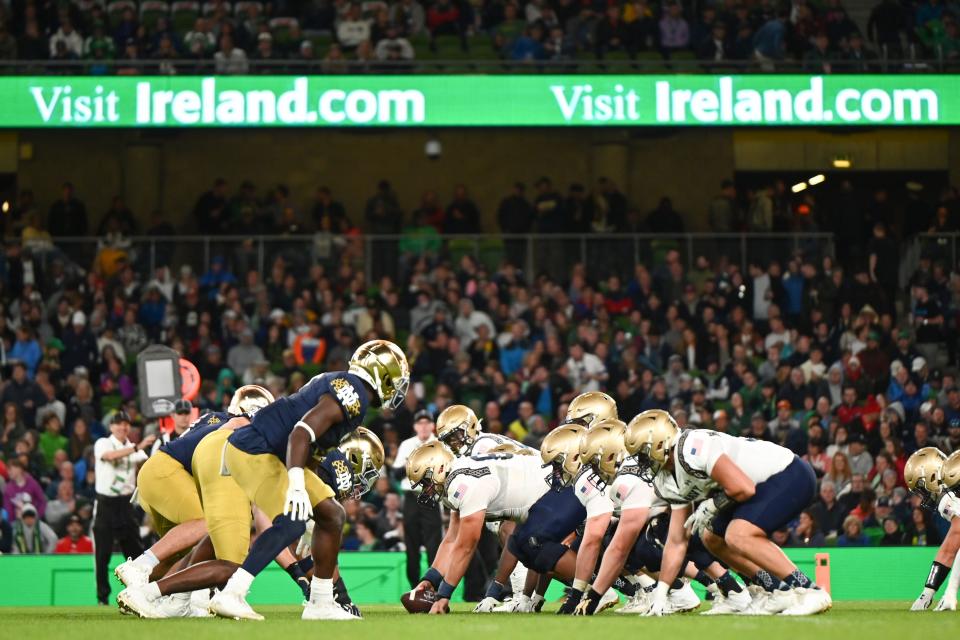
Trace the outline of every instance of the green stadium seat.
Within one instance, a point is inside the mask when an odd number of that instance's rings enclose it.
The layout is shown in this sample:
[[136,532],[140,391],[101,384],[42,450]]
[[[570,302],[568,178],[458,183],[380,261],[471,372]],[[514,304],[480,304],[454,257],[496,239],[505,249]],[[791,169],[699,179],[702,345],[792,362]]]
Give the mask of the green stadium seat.
[[137,8],[135,3],[130,0],[116,0],[107,5],[107,15],[111,26],[114,27],[118,26],[121,20],[123,14],[128,8],[136,13]]
[[202,6],[202,11],[204,16],[210,15],[217,10],[218,6],[223,5],[226,9],[228,13],[232,15],[233,11],[233,5],[228,2],[219,3],[215,2],[205,2]]
[[479,254],[478,259],[490,272],[494,272],[498,269],[504,258],[505,254],[504,242],[499,238],[484,237],[480,241]]
[[181,36],[189,31],[194,27],[196,20],[200,15],[200,3],[193,1],[182,0],[172,3],[171,8],[171,17],[173,29]]
[[161,0],[146,0],[140,4],[139,13],[141,23],[152,33],[156,29],[157,21],[161,18],[169,17],[170,7],[171,6]]
[[278,17],[270,20],[268,24],[275,41],[279,45],[286,45],[290,43],[292,39],[292,35],[293,30],[299,27],[299,23],[297,19],[292,17]]
[[453,264],[459,264],[460,260],[466,255],[474,256],[478,244],[475,240],[468,238],[454,238],[448,241],[447,250],[450,259]]
[[263,15],[263,5],[261,2],[250,0],[244,0],[234,4],[234,13],[238,18],[255,17]]

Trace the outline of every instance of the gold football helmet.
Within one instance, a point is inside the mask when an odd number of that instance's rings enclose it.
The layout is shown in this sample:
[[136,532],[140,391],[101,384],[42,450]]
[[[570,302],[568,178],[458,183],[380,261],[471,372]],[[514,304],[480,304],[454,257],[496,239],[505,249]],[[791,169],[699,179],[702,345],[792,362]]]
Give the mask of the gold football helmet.
[[470,407],[463,405],[451,405],[442,412],[437,419],[436,424],[437,438],[459,455],[465,455],[473,445],[480,432],[480,421]]
[[624,442],[627,454],[636,457],[641,479],[651,483],[668,459],[673,446],[680,432],[678,425],[668,412],[656,409],[643,412],[634,417],[627,426]]
[[443,496],[445,480],[456,455],[444,444],[437,439],[423,444],[411,453],[406,462],[406,474],[414,491],[419,492],[418,502],[425,505],[437,505]]
[[570,423],[561,425],[546,435],[540,448],[543,467],[551,467],[551,473],[544,479],[552,488],[558,490],[572,484],[577,476],[582,466],[580,456],[580,440],[583,434],[587,431],[585,427],[577,423]]
[[618,414],[616,404],[612,397],[605,393],[597,391],[593,391],[580,394],[570,402],[564,422],[580,424],[585,427],[590,428],[596,421],[609,418],[618,419]]
[[496,446],[489,450],[486,454],[495,454],[500,453],[514,455],[534,455],[532,451],[527,447],[511,442],[507,442]]
[[362,379],[374,389],[382,407],[396,410],[401,406],[409,386],[410,372],[407,360],[402,350],[393,343],[385,340],[371,340],[358,347],[348,362],[348,371]]
[[956,491],[960,486],[960,449],[946,458],[941,467],[939,480],[942,491]]
[[246,414],[251,417],[259,410],[273,403],[275,399],[271,392],[261,386],[252,384],[242,386],[235,391],[228,407],[227,412],[232,415],[238,416],[242,414]]
[[594,423],[586,432],[580,440],[580,457],[582,464],[591,468],[596,477],[595,482],[601,489],[612,482],[616,476],[620,466],[626,456],[624,441],[627,426],[617,418],[607,418]]
[[382,443],[378,436],[368,429],[359,426],[357,429],[349,433],[340,440],[338,447],[347,459],[357,480],[354,484],[352,498],[358,499],[373,488],[380,475],[380,469],[384,466],[385,452]]
[[942,492],[942,487],[940,477],[941,471],[947,456],[941,451],[933,447],[924,447],[913,453],[908,459],[904,469],[904,479],[909,490],[922,498],[924,505],[928,507],[935,505]]

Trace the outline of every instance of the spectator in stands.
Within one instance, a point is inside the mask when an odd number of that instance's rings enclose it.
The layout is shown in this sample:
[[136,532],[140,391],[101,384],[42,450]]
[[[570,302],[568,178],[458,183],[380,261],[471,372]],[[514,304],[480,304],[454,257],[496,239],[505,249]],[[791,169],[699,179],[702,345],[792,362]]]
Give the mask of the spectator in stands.
[[369,40],[371,36],[371,26],[369,21],[364,18],[359,4],[351,4],[348,14],[344,20],[340,21],[336,31],[338,41],[342,49],[346,52],[354,52],[360,44]]
[[408,37],[415,37],[424,33],[426,24],[426,16],[422,5],[416,0],[401,0],[398,2],[392,3],[389,8],[389,16],[391,23],[398,26],[401,33]]
[[[62,184],[61,198],[54,203],[49,210],[47,226],[50,233],[54,238],[61,237],[76,237],[86,235],[88,229],[86,208],[83,202],[76,198],[74,187],[72,183],[66,182]],[[65,26],[72,29],[67,22]]]
[[870,545],[870,540],[863,531],[863,525],[860,519],[854,515],[848,515],[843,523],[843,532],[837,539],[837,547],[861,547]]
[[72,482],[60,482],[57,488],[56,498],[48,502],[45,511],[44,519],[51,527],[55,531],[63,531],[68,519],[76,510],[75,491]]
[[426,13],[426,24],[431,34],[434,38],[440,35],[460,35],[461,31],[460,26],[460,10],[449,0],[437,0],[437,2],[431,4]]
[[61,554],[89,554],[93,553],[93,545],[92,541],[84,532],[84,527],[82,521],[78,515],[74,514],[68,518],[66,526],[66,534],[55,544],[54,553]]
[[622,19],[620,6],[616,5],[607,6],[605,14],[596,26],[595,41],[595,51],[598,59],[603,59],[608,52],[613,51],[627,52],[629,37],[627,27]]
[[83,54],[83,40],[81,36],[75,29],[71,21],[68,19],[62,21],[56,32],[51,36],[49,41],[50,51],[50,56],[55,58],[58,51],[58,45],[62,44],[65,51],[75,59],[79,59]]
[[392,24],[387,28],[385,36],[377,42],[375,49],[375,54],[378,60],[395,62],[412,60],[415,56],[414,48],[408,39],[400,35],[400,30]]
[[668,5],[665,13],[659,22],[660,40],[661,49],[665,56],[676,51],[689,48],[690,42],[689,26],[683,15],[683,9],[681,5],[675,2]]
[[246,52],[234,45],[233,37],[228,34],[223,34],[220,39],[220,48],[214,55],[216,73],[221,74],[232,74],[236,75],[248,73],[249,65]]
[[52,553],[57,543],[57,537],[53,530],[46,523],[39,519],[37,510],[33,504],[27,503],[19,510],[19,517],[12,523],[12,546],[11,553],[15,555],[32,555]]
[[767,20],[754,36],[753,40],[754,48],[754,56],[760,63],[763,70],[771,72],[774,68],[774,63],[783,58],[784,54],[787,13],[781,10],[777,15]]
[[803,56],[803,63],[805,71],[818,74],[830,74],[833,70],[832,64],[833,56],[829,46],[830,43],[826,33],[820,33],[813,38],[813,45]]
[[47,500],[38,482],[28,471],[21,457],[11,457],[6,464],[9,478],[3,490],[3,506],[6,512],[12,516],[20,512],[28,503],[41,518],[44,514]]
[[790,546],[799,547],[808,547],[813,548],[825,546],[825,539],[823,534],[819,530],[817,522],[811,510],[808,509],[802,512],[795,527],[791,531]]

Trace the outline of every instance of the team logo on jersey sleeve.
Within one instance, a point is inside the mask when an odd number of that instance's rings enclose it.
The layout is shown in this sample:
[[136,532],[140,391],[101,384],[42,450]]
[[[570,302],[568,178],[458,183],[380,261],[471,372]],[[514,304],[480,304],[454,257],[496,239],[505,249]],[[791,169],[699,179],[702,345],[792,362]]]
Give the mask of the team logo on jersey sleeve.
[[214,415],[212,415],[207,419],[206,423],[209,425],[215,425],[221,423],[221,419],[218,417]]
[[355,418],[360,415],[361,407],[361,401],[359,395],[354,387],[345,378],[337,378],[331,381],[331,385],[339,401],[349,418]]

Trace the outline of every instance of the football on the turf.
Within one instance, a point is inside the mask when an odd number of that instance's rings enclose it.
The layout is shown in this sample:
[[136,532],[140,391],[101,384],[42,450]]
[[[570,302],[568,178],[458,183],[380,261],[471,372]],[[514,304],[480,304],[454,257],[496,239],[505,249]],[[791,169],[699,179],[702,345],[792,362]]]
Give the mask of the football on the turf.
[[420,589],[420,590],[404,592],[401,598],[401,602],[405,609],[411,614],[418,613],[428,613],[432,607],[437,598],[436,592],[431,589]]

